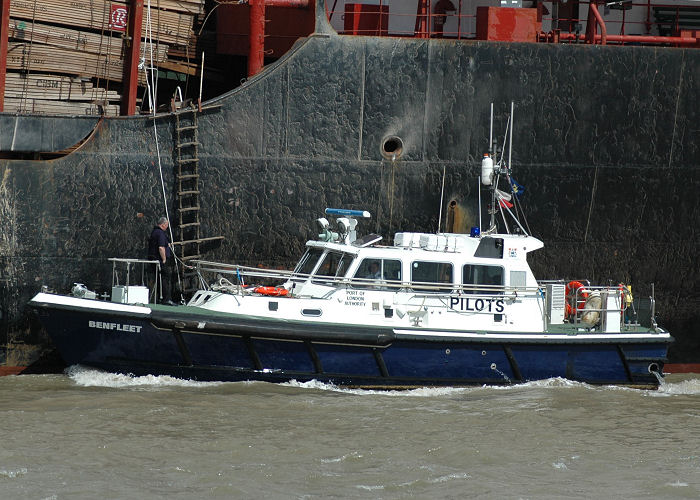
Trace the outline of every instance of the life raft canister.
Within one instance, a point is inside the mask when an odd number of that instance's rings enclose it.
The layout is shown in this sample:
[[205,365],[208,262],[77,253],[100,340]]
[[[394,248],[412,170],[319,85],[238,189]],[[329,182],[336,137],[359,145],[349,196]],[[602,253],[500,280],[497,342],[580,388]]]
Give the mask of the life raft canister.
[[602,298],[599,291],[592,291],[586,301],[581,316],[581,323],[585,326],[591,328],[595,326],[600,322],[602,306]]
[[290,292],[286,289],[281,287],[267,286],[261,286],[254,289],[254,292],[262,295],[273,296],[285,296]]
[[579,310],[585,308],[586,301],[589,296],[589,293],[581,282],[577,281],[571,281],[565,286],[566,304],[566,316],[570,318],[575,316]]

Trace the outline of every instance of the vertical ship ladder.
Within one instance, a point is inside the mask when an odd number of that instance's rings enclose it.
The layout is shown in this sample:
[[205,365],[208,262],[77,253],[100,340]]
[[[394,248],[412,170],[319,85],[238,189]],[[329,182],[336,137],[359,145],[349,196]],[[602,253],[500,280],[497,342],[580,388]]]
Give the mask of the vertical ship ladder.
[[[180,259],[185,265],[189,261],[201,258],[202,254],[201,244],[209,241],[222,240],[223,236],[202,238],[201,233],[200,206],[199,144],[197,119],[198,109],[192,105],[188,105],[175,112],[175,131],[176,135],[175,146],[175,177],[176,187],[175,198],[177,217],[177,233],[178,241],[173,242]],[[193,292],[197,285],[196,276],[185,268],[183,272],[183,293]]]

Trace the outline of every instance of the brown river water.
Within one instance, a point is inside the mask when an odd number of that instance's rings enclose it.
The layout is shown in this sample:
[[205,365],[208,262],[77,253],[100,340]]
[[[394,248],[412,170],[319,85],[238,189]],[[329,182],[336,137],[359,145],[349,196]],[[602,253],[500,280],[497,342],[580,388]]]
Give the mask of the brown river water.
[[29,375],[0,377],[0,499],[46,499],[353,498],[368,499],[383,498],[700,498],[700,375],[671,375],[658,391],[593,386],[556,379],[516,386],[413,390],[400,392],[346,390],[318,383],[273,385],[266,383],[200,383],[164,377],[128,377],[72,366],[65,375]]

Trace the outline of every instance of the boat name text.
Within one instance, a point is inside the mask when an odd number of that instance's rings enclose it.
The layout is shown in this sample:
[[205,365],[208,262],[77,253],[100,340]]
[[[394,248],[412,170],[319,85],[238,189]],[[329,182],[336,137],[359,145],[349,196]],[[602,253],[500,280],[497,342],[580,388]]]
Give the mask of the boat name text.
[[142,326],[136,325],[132,325],[115,323],[111,323],[95,321],[89,320],[89,327],[92,328],[110,330],[114,330],[126,332],[131,332],[140,333]]
[[503,298],[494,299],[488,298],[471,298],[455,296],[450,296],[449,308],[462,311],[503,313],[505,309],[505,302]]

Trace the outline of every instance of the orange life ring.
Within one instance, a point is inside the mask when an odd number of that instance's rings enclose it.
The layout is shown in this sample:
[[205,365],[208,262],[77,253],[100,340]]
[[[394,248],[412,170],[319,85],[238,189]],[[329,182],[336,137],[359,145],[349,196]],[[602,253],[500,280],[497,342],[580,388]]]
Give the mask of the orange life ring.
[[282,287],[266,286],[261,286],[254,289],[254,292],[262,295],[273,296],[286,296],[289,292],[288,290]]
[[583,309],[589,294],[584,285],[578,281],[571,281],[565,286],[566,304],[566,316],[570,318],[575,316],[579,309]]

